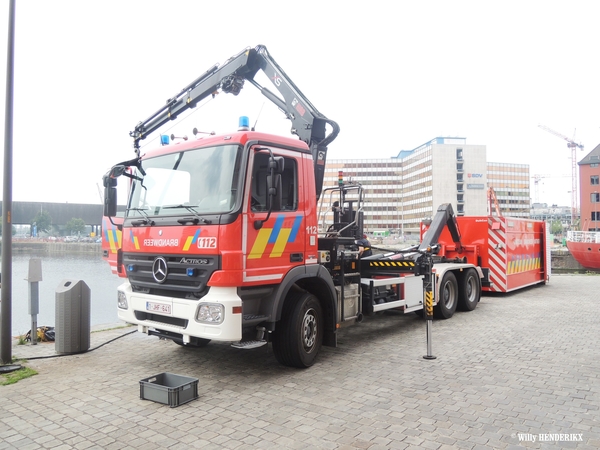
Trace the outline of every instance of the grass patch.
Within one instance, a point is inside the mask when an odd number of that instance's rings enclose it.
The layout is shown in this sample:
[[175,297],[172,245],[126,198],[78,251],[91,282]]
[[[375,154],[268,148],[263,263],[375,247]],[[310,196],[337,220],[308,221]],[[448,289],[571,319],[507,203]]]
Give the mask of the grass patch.
[[38,374],[38,372],[28,367],[24,367],[20,369],[0,376],[0,386],[3,386],[13,384],[23,379],[25,379]]

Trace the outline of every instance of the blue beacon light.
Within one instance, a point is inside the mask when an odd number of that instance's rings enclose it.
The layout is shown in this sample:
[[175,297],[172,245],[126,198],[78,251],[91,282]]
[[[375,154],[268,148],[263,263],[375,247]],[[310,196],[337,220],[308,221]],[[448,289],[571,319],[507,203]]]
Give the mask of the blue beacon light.
[[240,116],[239,121],[239,126],[238,131],[248,131],[249,129],[249,118],[246,116]]

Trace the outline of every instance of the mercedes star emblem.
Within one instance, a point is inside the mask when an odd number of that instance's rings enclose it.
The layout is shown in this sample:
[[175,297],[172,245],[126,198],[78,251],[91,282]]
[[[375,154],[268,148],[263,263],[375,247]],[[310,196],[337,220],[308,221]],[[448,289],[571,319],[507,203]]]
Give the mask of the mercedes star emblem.
[[157,257],[154,261],[152,267],[152,273],[154,278],[156,282],[161,283],[165,282],[167,275],[167,261],[162,257]]

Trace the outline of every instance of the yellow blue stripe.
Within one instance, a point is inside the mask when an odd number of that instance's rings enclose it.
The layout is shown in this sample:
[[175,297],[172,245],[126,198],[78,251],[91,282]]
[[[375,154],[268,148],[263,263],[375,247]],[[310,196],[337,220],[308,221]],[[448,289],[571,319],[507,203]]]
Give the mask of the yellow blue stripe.
[[199,228],[193,236],[188,236],[184,245],[183,249],[184,251],[188,251],[191,245],[196,243],[201,232],[201,228],[200,230]]
[[276,219],[272,229],[266,228],[262,228],[259,232],[250,252],[248,256],[249,259],[258,259],[262,257],[268,244],[274,245],[273,246],[269,255],[270,258],[280,257],[283,253],[287,244],[295,242],[302,222],[302,216],[299,215],[294,218],[294,222],[291,228],[284,228],[283,225],[286,217],[280,214]]

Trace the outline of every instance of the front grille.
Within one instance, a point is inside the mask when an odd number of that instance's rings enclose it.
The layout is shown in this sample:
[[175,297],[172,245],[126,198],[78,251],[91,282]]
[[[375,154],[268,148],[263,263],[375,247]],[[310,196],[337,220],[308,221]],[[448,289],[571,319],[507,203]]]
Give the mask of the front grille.
[[[179,298],[200,298],[208,291],[207,282],[214,271],[220,269],[220,257],[216,256],[182,255],[161,255],[167,262],[167,277],[163,283],[159,283],[153,278],[152,267],[155,260],[159,255],[153,255],[133,253],[124,253],[123,262],[130,283],[134,291],[157,295],[169,296]],[[191,277],[187,273],[187,269],[193,269],[194,273]]]

